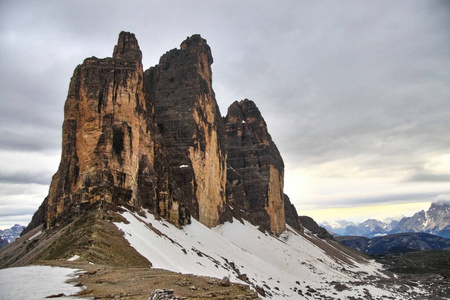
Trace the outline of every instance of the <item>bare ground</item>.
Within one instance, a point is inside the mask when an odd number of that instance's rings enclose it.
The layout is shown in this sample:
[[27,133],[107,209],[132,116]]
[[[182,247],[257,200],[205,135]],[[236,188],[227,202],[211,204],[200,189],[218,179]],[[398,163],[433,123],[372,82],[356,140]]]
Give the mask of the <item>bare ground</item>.
[[84,271],[74,283],[79,286],[84,286],[85,290],[79,293],[77,296],[98,299],[122,299],[147,300],[151,292],[157,289],[170,289],[174,290],[174,295],[178,297],[183,297],[187,299],[259,299],[258,294],[246,285],[231,283],[231,285],[221,285],[221,279],[176,273],[165,270],[150,268],[133,268],[92,265],[86,262],[50,261],[46,261],[47,265],[76,268]]

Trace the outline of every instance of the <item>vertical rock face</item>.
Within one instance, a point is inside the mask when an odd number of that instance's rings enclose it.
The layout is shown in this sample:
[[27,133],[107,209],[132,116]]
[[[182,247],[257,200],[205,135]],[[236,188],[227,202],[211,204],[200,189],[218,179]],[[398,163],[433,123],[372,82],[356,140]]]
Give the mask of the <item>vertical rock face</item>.
[[266,124],[255,104],[248,100],[232,103],[225,119],[221,117],[212,86],[211,51],[205,40],[198,35],[186,39],[178,49],[173,49],[161,57],[159,64],[143,72],[141,51],[133,33],[121,32],[111,58],[88,58],[75,69],[69,88],[64,113],[61,162],[58,170],[52,179],[48,195],[34,216],[24,233],[41,224],[51,228],[70,221],[87,210],[103,206],[114,207],[125,206],[132,209],[148,208],[155,214],[165,218],[179,227],[189,223],[191,215],[207,226],[216,226],[233,216],[245,219],[277,235],[284,231],[286,220],[297,229],[298,222],[295,210],[283,193],[284,166],[280,155],[267,130]]
[[177,184],[179,200],[185,203],[192,215],[204,224],[211,227],[221,223],[221,215],[225,207],[226,163],[226,149],[224,128],[219,110],[212,87],[212,75],[210,66],[213,61],[210,49],[205,40],[198,35],[194,35],[181,44],[181,49],[174,49],[162,56],[158,65],[146,71],[145,76],[147,85],[151,93],[150,97],[155,105],[155,116],[169,160],[169,166]]
[[303,227],[300,221],[299,222],[299,217],[294,205],[291,203],[289,198],[285,193],[284,196],[284,202],[285,216],[286,224],[290,225],[293,228],[303,232]]
[[122,32],[112,58],[99,59],[94,57],[86,59],[74,72],[70,85],[65,107],[65,116],[63,126],[63,137],[61,163],[57,172],[53,177],[45,209],[45,222],[47,227],[52,227],[90,204],[102,202],[135,207],[139,205],[151,206],[151,202],[157,201],[160,195],[165,193],[163,184],[158,185],[164,190],[159,190],[156,177],[161,181],[167,181],[168,175],[163,173],[154,174],[155,148],[158,153],[158,145],[155,145],[155,132],[151,115],[153,110],[144,93],[142,55],[134,34]]
[[239,102],[235,102],[229,107],[226,119],[226,127],[228,148],[227,197],[233,208],[233,214],[244,218],[266,230],[278,235],[285,230],[285,218],[283,184],[284,165],[281,157],[267,130],[266,124],[254,102],[247,99]]

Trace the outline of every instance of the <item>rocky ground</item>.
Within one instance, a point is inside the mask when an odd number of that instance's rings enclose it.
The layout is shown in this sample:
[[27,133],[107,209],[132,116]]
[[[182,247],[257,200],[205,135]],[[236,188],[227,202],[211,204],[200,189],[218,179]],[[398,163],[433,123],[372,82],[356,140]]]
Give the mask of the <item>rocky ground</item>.
[[395,282],[399,282],[402,286],[419,287],[427,291],[429,295],[427,299],[450,299],[450,250],[434,250],[432,251],[418,251],[400,254],[390,254],[374,257],[377,261],[385,265],[388,270],[394,272],[396,276]]
[[[33,264],[51,265],[79,269],[83,271],[75,283],[86,288],[79,296],[94,299],[147,299],[152,292],[158,289],[174,290],[174,296],[189,299],[258,299],[258,294],[246,285],[236,284],[221,284],[221,278],[202,277],[171,272],[150,267],[151,263],[139,254],[131,247],[112,221],[123,221],[118,214],[98,211],[77,220],[66,227],[41,233],[40,228],[36,228],[0,251],[0,267],[9,267]],[[447,299],[450,294],[450,251],[439,252],[417,252],[393,256],[377,257],[378,261],[386,265],[387,269],[393,272],[390,279],[380,278],[369,278],[362,273],[360,282],[328,282],[329,286],[335,293],[327,293],[324,289],[331,290],[325,286],[321,288],[305,286],[303,281],[292,287],[294,292],[298,292],[300,299],[307,297],[311,299],[339,299],[344,293],[348,299],[376,299],[377,295],[370,287],[360,288],[367,285],[366,279],[371,281],[370,285],[397,292],[406,299]],[[355,250],[344,248],[326,247],[322,244],[321,249],[331,256],[340,258],[345,261],[345,257],[350,257]],[[306,235],[311,243],[321,243],[321,239],[314,239]],[[28,249],[27,255],[21,256],[22,248]],[[81,257],[77,260],[67,261],[76,255]],[[268,289],[271,293],[276,291]]]
[[[160,298],[164,299],[260,299],[258,293],[252,290],[246,285],[226,282],[222,279],[177,273],[159,269],[149,268],[140,268],[114,267],[103,265],[95,265],[80,261],[53,260],[55,261],[45,261],[46,265],[77,268],[83,271],[74,283],[86,288],[77,295],[91,299],[149,299],[149,295],[156,290],[173,290],[173,296],[178,298]],[[450,294],[450,278],[434,273],[397,273],[392,275],[390,280],[385,279],[371,282],[374,286],[396,290],[401,294],[408,295],[409,299],[447,299]],[[342,283],[336,282],[329,283],[338,292],[347,290],[351,294],[355,287],[366,284],[362,282]],[[371,294],[369,290],[365,289],[363,294],[357,293],[346,298],[354,300],[376,299],[376,296]],[[310,288],[305,296],[320,299],[338,299],[324,296],[321,291]]]
[[159,269],[149,268],[115,268],[108,266],[92,265],[84,262],[53,261],[45,263],[50,265],[77,268],[86,271],[80,275],[75,284],[87,288],[78,295],[82,297],[97,299],[122,299],[147,300],[152,292],[158,289],[162,289],[173,290],[174,296],[189,299],[259,299],[257,293],[249,289],[249,286],[234,283],[221,279],[182,274]]

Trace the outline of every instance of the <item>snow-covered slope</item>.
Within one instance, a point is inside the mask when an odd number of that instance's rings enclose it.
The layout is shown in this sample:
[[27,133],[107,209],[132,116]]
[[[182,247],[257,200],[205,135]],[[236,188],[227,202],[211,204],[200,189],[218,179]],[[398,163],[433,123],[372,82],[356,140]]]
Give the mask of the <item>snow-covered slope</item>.
[[[359,261],[341,252],[331,241],[322,249],[315,244],[314,238],[302,235],[289,228],[278,238],[261,232],[249,223],[236,221],[210,229],[195,220],[191,224],[179,229],[164,220],[158,220],[149,212],[143,217],[127,211],[122,214],[129,223],[115,223],[125,234],[126,238],[137,251],[151,262],[154,268],[161,268],[177,272],[222,278],[227,275],[234,282],[244,281],[269,299],[282,299],[286,298],[297,299],[301,294],[305,299],[317,297],[330,299],[362,296],[370,293],[374,298],[397,297],[405,300],[406,296],[374,286],[371,282],[385,276],[379,270],[382,266],[370,261]],[[336,252],[343,256],[342,260],[332,253]]]

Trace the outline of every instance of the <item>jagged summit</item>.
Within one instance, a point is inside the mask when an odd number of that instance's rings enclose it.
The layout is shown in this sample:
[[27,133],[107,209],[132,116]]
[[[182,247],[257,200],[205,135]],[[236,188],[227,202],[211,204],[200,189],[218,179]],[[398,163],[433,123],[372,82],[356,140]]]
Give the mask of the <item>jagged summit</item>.
[[187,37],[186,40],[181,43],[180,47],[182,50],[186,50],[190,52],[198,52],[206,54],[208,59],[208,63],[210,66],[213,62],[213,59],[209,45],[207,44],[207,40],[202,38],[200,34],[195,34],[190,37]]
[[74,70],[65,107],[61,164],[51,183],[49,193],[25,232],[42,224],[47,228],[53,228],[69,222],[95,208],[107,206],[110,210],[123,206],[136,211],[145,208],[179,227],[189,224],[192,216],[208,227],[214,227],[234,217],[248,220],[261,229],[280,235],[285,229],[285,200],[292,216],[292,206],[283,193],[284,164],[277,148],[271,138],[264,120],[255,103],[247,99],[232,104],[225,119],[221,116],[212,85],[212,54],[206,40],[196,34],[183,41],[179,49],[171,50],[162,56],[159,63],[144,72],[142,66],[142,54],[134,33],[121,32],[111,58],[89,58]]
[[233,210],[234,214],[251,222],[255,225],[260,225],[262,229],[281,234],[285,229],[285,213],[283,188],[284,184],[284,166],[282,158],[269,133],[265,122],[259,110],[253,101],[246,99],[241,101],[235,101],[229,108],[225,119],[226,123],[228,156],[227,161],[228,168],[227,177],[228,182],[227,189],[227,195],[230,202],[238,210]]
[[122,31],[119,35],[118,43],[114,48],[113,54],[113,58],[121,58],[129,60],[133,60],[140,61],[142,58],[142,53],[139,47],[137,39],[133,33],[127,32]]
[[172,50],[161,57],[160,63],[145,72],[145,81],[148,88],[149,99],[155,106],[155,120],[164,144],[168,158],[167,165],[173,174],[176,185],[172,190],[173,194],[185,205],[190,214],[207,226],[216,226],[221,223],[226,201],[225,189],[226,181],[226,148],[224,127],[219,109],[212,86],[212,72],[210,66],[212,62],[210,48],[198,34],[181,43],[181,49]]

